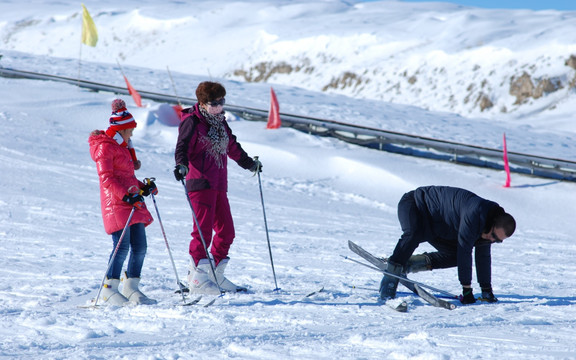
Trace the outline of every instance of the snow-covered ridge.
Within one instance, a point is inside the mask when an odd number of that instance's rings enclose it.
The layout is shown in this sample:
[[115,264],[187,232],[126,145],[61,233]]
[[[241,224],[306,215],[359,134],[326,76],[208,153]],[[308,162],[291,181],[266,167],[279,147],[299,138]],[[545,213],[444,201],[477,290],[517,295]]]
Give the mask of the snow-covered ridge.
[[[86,2],[99,31],[100,40],[96,48],[80,47],[81,9],[71,12],[57,3],[45,5],[42,12],[24,9],[10,9],[9,3],[0,4],[0,37],[3,49],[77,59],[79,55],[87,60],[164,69],[168,66],[174,71],[252,82],[264,82],[302,87],[311,90],[417,106],[430,110],[454,112],[465,116],[497,118],[523,118],[541,115],[563,117],[570,113],[569,104],[575,96],[576,70],[571,56],[576,55],[576,44],[571,35],[576,32],[576,12],[509,10],[488,10],[441,3],[405,3],[394,1],[359,3],[339,1],[220,1],[217,5],[208,1],[195,2],[193,6],[181,2],[162,7],[146,0],[137,8],[109,1]],[[155,52],[166,52],[165,62],[157,63]],[[78,42],[78,48],[61,45]]]

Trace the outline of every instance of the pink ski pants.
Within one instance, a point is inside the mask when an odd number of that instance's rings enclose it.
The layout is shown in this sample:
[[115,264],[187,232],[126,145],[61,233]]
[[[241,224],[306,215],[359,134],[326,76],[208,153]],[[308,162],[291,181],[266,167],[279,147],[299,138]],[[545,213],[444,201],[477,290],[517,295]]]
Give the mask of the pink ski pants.
[[[226,192],[208,189],[200,191],[190,192],[188,194],[199,223],[205,243],[213,257],[216,265],[223,259],[227,257],[231,245],[235,237],[235,231],[229,203]],[[200,259],[206,259],[206,253],[197,227],[195,223],[192,234],[192,239],[189,245],[189,253],[197,265]]]

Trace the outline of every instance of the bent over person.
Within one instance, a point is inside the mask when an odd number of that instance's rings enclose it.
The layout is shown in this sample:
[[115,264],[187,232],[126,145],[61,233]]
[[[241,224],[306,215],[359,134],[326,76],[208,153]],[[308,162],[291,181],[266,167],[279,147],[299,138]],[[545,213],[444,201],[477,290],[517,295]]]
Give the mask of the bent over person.
[[[261,172],[262,166],[260,162],[249,157],[236,139],[226,121],[223,107],[225,100],[226,90],[221,84],[213,82],[201,82],[196,89],[197,103],[191,108],[183,109],[175,153],[176,167],[174,173],[177,181],[185,181],[185,185],[192,208],[200,226],[194,225],[189,248],[191,259],[188,276],[189,288],[191,293],[212,294],[219,294],[220,290],[232,292],[246,290],[237,286],[223,275],[229,260],[228,253],[235,236],[234,226],[227,194],[227,158],[229,157],[240,166],[253,172]],[[209,249],[211,259],[207,257],[207,250],[204,245]],[[212,266],[216,268],[212,273]]]
[[[516,225],[514,218],[495,202],[484,199],[465,189],[443,186],[428,186],[418,188],[403,195],[398,205],[398,216],[403,233],[388,261],[387,271],[397,275],[435,269],[457,267],[459,280],[463,288],[463,294],[460,300],[464,305],[476,302],[472,287],[472,257],[473,249],[477,279],[481,288],[483,301],[498,302],[492,291],[491,276],[491,244],[500,243],[514,233]],[[384,275],[380,287],[380,298],[384,301],[395,297],[399,279]],[[416,248],[426,241],[435,248],[436,252],[412,255]]]

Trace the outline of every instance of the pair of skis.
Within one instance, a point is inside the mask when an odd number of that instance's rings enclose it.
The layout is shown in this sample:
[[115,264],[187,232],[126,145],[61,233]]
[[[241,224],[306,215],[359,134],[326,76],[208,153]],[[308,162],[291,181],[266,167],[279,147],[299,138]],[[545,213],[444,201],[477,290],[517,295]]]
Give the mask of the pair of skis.
[[[346,257],[344,258],[368,267],[374,270],[380,271],[386,275],[399,279],[399,282],[433,306],[451,310],[455,309],[456,305],[453,303],[437,297],[424,289],[425,288],[442,293],[452,298],[457,299],[458,297],[452,294],[416,281],[411,280],[404,276],[393,274],[387,271],[386,272],[387,262],[384,260],[375,256],[350,240],[348,244],[351,251],[360,256],[375,266],[369,265],[359,261]],[[390,304],[389,305],[395,310],[401,312],[407,312],[407,304],[404,302],[397,304],[389,300]]]
[[[303,295],[302,299],[310,298],[319,293],[324,292],[324,286],[311,291]],[[175,293],[189,293],[189,288],[181,282],[180,285],[180,290],[176,290]],[[186,306],[198,304],[203,295],[200,296],[187,303],[182,304],[180,305]],[[238,287],[236,293],[248,293],[248,289],[244,287]],[[223,294],[216,297],[208,303],[202,306],[207,307],[211,305],[215,302],[217,298],[222,296]],[[275,288],[274,292],[281,290],[280,288]]]

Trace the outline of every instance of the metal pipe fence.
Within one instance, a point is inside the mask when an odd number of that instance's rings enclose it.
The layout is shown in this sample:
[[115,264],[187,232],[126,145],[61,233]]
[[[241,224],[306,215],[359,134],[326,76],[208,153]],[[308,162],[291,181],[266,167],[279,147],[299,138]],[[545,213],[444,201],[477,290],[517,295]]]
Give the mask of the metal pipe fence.
[[[441,140],[403,133],[344,123],[331,120],[281,113],[282,125],[318,136],[333,137],[357,145],[388,152],[452,162],[459,164],[498,169],[504,169],[503,154],[501,150],[460,143]],[[511,171],[540,177],[569,181],[576,181],[576,162],[567,160],[513,152],[508,152],[508,158]],[[0,67],[0,76],[14,78],[22,78],[55,81],[63,82],[97,91],[105,91],[129,95],[128,88],[65,77],[5,68]],[[225,104],[225,110],[250,121],[268,121],[268,111],[259,109],[235,105]],[[182,102],[195,103],[196,99],[158,93],[141,90],[137,90],[142,98],[160,102],[175,104]]]

